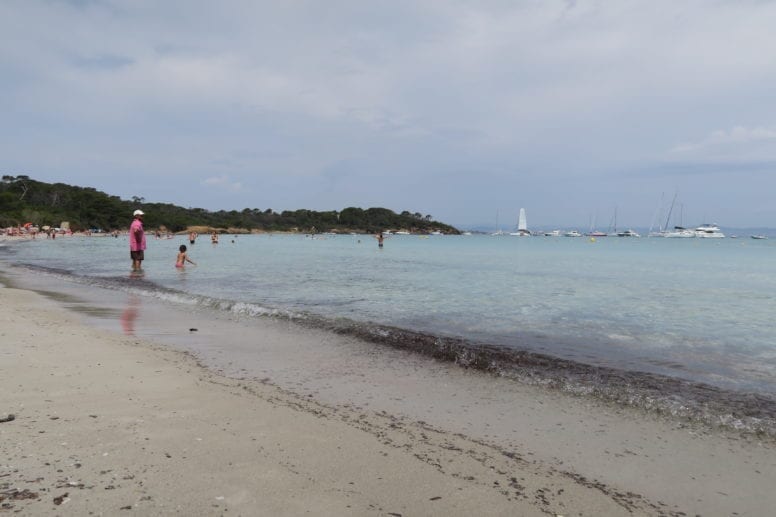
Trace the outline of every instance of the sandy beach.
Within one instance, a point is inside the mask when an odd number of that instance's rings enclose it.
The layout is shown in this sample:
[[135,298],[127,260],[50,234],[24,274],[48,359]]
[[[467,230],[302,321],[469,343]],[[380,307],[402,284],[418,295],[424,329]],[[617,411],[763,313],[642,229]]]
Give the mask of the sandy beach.
[[[191,353],[139,335],[123,334],[86,324],[79,315],[36,292],[0,287],[0,420],[0,481],[0,511],[30,515],[306,515],[764,515],[776,504],[772,486],[776,473],[774,444],[749,436],[701,428],[663,418],[502,380],[394,350],[382,350],[321,333],[286,333],[282,325],[264,325],[255,359],[265,367],[263,375],[241,375],[239,365],[217,365],[217,352],[203,346]],[[197,335],[198,342],[214,344],[229,334],[217,334],[223,322],[211,321]],[[330,343],[327,350],[308,355],[305,340]],[[333,356],[347,353],[352,358],[344,364]],[[146,325],[160,327],[164,324],[147,316]],[[292,373],[287,354],[296,354]]]

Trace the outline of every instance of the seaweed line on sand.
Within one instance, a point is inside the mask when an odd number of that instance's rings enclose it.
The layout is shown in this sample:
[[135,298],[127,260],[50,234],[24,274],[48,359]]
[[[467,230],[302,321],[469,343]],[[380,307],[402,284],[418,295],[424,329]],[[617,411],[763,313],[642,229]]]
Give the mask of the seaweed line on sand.
[[421,354],[443,361],[512,379],[523,383],[555,389],[575,395],[592,397],[615,404],[639,408],[657,414],[701,424],[705,426],[776,439],[776,400],[763,394],[731,391],[705,384],[668,376],[638,371],[628,371],[602,366],[591,365],[534,352],[495,345],[471,343],[463,339],[438,336],[389,326],[360,324],[346,319],[330,320],[323,318],[309,317],[295,321],[304,326],[321,328],[367,341]]

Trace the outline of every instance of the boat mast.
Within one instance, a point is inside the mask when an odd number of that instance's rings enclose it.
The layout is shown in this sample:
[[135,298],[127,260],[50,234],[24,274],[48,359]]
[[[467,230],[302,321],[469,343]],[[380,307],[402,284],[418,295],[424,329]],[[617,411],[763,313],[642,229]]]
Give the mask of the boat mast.
[[[662,218],[662,213],[664,197],[664,193],[661,193],[661,200],[653,218],[649,230],[650,236],[653,232],[653,228],[656,220],[660,226]],[[663,228],[659,226],[658,233],[663,233]]]
[[676,191],[675,193],[666,220],[665,228],[667,231],[670,219],[674,205],[677,195]]
[[616,234],[617,232],[617,206],[615,206],[614,211],[612,229],[613,227],[613,233]]

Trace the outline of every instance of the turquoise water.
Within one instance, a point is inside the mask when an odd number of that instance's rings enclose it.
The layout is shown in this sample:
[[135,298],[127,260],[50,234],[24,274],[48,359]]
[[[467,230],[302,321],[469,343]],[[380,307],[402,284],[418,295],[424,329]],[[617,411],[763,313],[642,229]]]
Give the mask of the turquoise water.
[[178,246],[189,242],[182,237],[158,240],[149,238],[142,282],[132,282],[127,237],[78,237],[31,241],[5,246],[2,258],[87,282],[98,280],[121,289],[139,289],[176,303],[210,303],[247,316],[271,314],[316,315],[331,319],[344,318],[367,324],[380,324],[465,340],[539,352],[581,363],[632,371],[651,372],[736,390],[776,394],[776,327],[771,320],[776,312],[776,241],[743,239],[665,239],[579,238],[464,236],[391,236],[381,251],[372,236],[224,235],[217,246],[202,237],[188,252],[197,265],[179,271],[174,266]]

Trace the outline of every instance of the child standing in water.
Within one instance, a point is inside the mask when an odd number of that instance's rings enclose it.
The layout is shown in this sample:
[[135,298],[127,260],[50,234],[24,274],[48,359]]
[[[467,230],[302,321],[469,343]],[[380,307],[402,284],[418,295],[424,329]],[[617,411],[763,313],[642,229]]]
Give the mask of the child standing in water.
[[178,268],[183,268],[186,262],[196,265],[187,255],[187,248],[184,244],[179,247],[179,252],[177,256],[175,267]]

